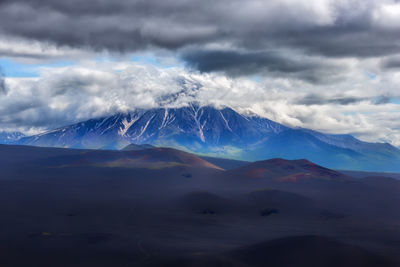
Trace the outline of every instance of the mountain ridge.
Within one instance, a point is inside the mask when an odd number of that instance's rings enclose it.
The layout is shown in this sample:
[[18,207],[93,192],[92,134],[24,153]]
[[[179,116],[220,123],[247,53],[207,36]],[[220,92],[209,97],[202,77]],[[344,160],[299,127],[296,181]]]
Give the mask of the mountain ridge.
[[5,144],[11,144],[26,136],[23,133],[15,131],[1,131],[0,129],[0,143]]
[[386,143],[370,143],[361,141],[350,135],[340,134],[327,134],[308,129],[289,127],[254,114],[241,114],[228,107],[220,108],[190,104],[189,106],[177,108],[166,108],[140,109],[124,113],[118,113],[111,116],[94,119],[63,127],[37,135],[19,139],[14,143],[19,144],[41,146],[99,149],[121,149],[130,144],[140,145],[149,144],[154,146],[171,147],[202,155],[254,161],[275,158],[297,159],[304,158],[330,168],[373,171],[400,171],[400,150]]

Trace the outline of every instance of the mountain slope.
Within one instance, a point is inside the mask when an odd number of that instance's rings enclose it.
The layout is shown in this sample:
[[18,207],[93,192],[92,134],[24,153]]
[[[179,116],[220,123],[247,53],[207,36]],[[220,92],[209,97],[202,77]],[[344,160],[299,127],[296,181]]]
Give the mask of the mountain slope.
[[86,166],[130,168],[141,168],[162,169],[174,167],[191,168],[205,168],[217,170],[224,170],[218,166],[190,153],[170,148],[144,148],[140,150],[126,150],[122,151],[108,150],[93,150],[73,149],[51,148],[38,147],[15,145],[0,145],[0,157],[1,165],[6,166],[23,164],[31,166],[40,166],[46,168],[60,168]]
[[137,145],[148,144],[156,146],[172,147],[200,154],[244,160],[260,160],[279,157],[290,159],[306,158],[314,162],[331,168],[376,171],[400,171],[400,150],[388,144],[363,142],[350,135],[338,135],[326,134],[306,129],[294,129],[255,115],[246,115],[240,114],[229,108],[218,109],[213,107],[192,104],[186,107],[178,108],[160,108],[145,110],[136,110],[132,112],[117,114],[113,116],[90,120],[61,128],[38,135],[19,139],[18,144],[42,146],[102,149],[120,149],[132,143]]
[[38,135],[22,139],[20,143],[29,145],[83,148],[122,148],[131,143],[175,146],[198,152],[209,152],[210,148],[214,149],[232,146],[242,148],[265,139],[289,128],[259,116],[243,116],[229,108],[217,109],[210,107],[200,107],[196,105],[192,105],[182,108],[138,110],[128,113],[122,113],[108,117],[90,120],[61,128]]
[[19,132],[12,132],[0,131],[0,143],[3,144],[11,144],[16,142],[20,139],[24,137],[25,135]]
[[130,144],[120,150],[127,151],[135,151],[149,149],[156,148],[153,146],[148,144],[138,145],[134,144]]
[[371,143],[363,142],[349,135],[330,135],[302,129],[288,129],[270,138],[250,151],[246,156],[250,160],[258,160],[264,158],[274,158],[279,157],[289,159],[296,159],[305,158],[319,164],[330,168],[374,171],[378,170],[385,171],[400,171],[400,150],[388,144]]
[[269,160],[259,161],[234,169],[226,171],[233,176],[239,176],[242,178],[264,178],[268,180],[273,180],[281,182],[292,182],[314,180],[346,180],[347,176],[341,173],[318,165],[304,159],[296,160],[287,160],[279,158],[275,158]]

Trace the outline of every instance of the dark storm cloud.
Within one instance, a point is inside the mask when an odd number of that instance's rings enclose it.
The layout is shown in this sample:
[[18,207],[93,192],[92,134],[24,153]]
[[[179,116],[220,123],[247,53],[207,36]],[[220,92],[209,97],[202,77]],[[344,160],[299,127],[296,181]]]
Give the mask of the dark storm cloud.
[[3,94],[5,94],[7,90],[6,89],[6,85],[4,77],[4,74],[2,69],[0,65],[0,95]]
[[296,48],[297,47],[305,49],[309,53],[322,55],[328,57],[338,58],[343,57],[349,57],[364,58],[377,57],[400,53],[400,45],[395,41],[400,39],[400,35],[393,35],[389,36],[385,34],[371,32],[367,30],[352,32],[347,29],[342,30],[338,29],[333,30],[329,29],[321,29],[317,31],[305,32],[297,38],[290,36],[286,39],[282,39],[280,35],[277,39],[277,42]]
[[[263,1],[251,0],[247,1],[231,0],[212,1],[166,0],[162,1],[154,0],[116,0],[112,1],[98,0],[75,0],[67,1],[39,0],[26,1],[20,0],[1,0],[0,23],[1,31],[7,34],[65,45],[122,51],[132,51],[152,46],[170,49],[178,49],[190,44],[198,44],[212,42],[229,42],[236,47],[265,49],[266,47],[279,45],[290,46],[329,56],[376,56],[400,51],[395,41],[400,37],[398,33],[375,28],[372,23],[373,13],[377,5],[372,1],[353,1],[354,5],[341,6],[332,2],[322,1],[322,4],[299,1],[290,1],[286,3],[278,1]],[[324,10],[318,11],[325,5],[329,9],[333,9],[331,17]]]
[[384,69],[391,70],[396,70],[400,69],[400,58],[398,57],[394,57],[396,58],[391,58],[387,59],[382,62],[381,67]]
[[155,46],[170,49],[175,49],[191,43],[197,43],[206,42],[211,36],[216,34],[213,26],[206,25],[201,21],[196,21],[195,9],[205,13],[205,9],[199,10],[200,4],[193,6],[191,1],[173,1],[169,0],[161,1],[129,1],[123,0],[109,1],[95,0],[83,1],[79,0],[65,1],[20,1],[2,1],[0,8],[1,32],[11,35],[25,38],[51,42],[61,46],[80,47],[99,50],[104,49],[122,52],[139,50],[151,46]]
[[251,52],[221,51],[215,50],[211,51],[202,50],[198,51],[195,51],[184,53],[182,57],[189,65],[198,69],[203,72],[206,72],[222,70],[235,75],[251,74],[251,73],[263,71],[265,69],[270,71],[294,73],[309,69],[314,69],[319,66],[316,64],[311,64],[292,61],[277,53],[271,52]]
[[[1,107],[0,108],[0,113],[3,119],[0,121],[4,122],[4,116],[11,116],[11,117],[19,113],[20,113],[33,110],[41,107],[45,105],[46,105],[45,101],[37,98],[32,98],[30,99],[22,99],[17,102],[13,103],[13,105],[5,105]],[[43,116],[43,118],[47,117],[48,116]]]
[[331,64],[327,64],[317,60],[312,60],[308,58],[294,58],[275,51],[255,52],[242,52],[231,50],[226,51],[222,50],[189,50],[182,54],[183,60],[191,67],[199,70],[203,72],[222,71],[230,75],[235,76],[249,75],[259,73],[271,72],[277,75],[292,76],[290,77],[306,80],[313,83],[322,83],[334,80],[338,73],[340,72],[338,67]]
[[44,54],[40,54],[23,52],[17,52],[10,49],[0,49],[0,57],[20,58],[28,58],[33,59],[44,60],[48,58],[49,56]]
[[389,96],[378,96],[373,98],[369,97],[359,97],[339,95],[333,96],[329,96],[329,97],[321,95],[315,94],[309,94],[304,97],[294,102],[297,104],[304,105],[327,105],[331,104],[342,105],[350,105],[359,103],[363,101],[368,101],[375,105],[381,105],[390,103],[392,98]]
[[307,105],[325,105],[330,104],[347,105],[354,104],[363,101],[368,100],[368,98],[358,97],[340,96],[328,97],[324,97],[320,95],[314,94],[309,94],[296,102],[296,104]]
[[[55,44],[61,47],[69,47],[118,52],[130,52],[147,50],[157,48],[167,49],[176,53],[192,67],[197,67],[202,71],[223,71],[232,75],[241,75],[258,73],[264,71],[285,74],[316,83],[321,82],[321,75],[328,76],[322,80],[332,80],[333,71],[341,72],[326,65],[323,58],[340,58],[345,57],[368,58],[395,54],[400,52],[400,32],[385,10],[381,1],[375,0],[332,1],[328,0],[314,1],[300,0],[296,1],[224,0],[217,1],[211,0],[198,1],[188,0],[85,0],[58,1],[48,0],[2,0],[0,4],[0,33],[5,35]],[[306,56],[322,56],[321,63],[307,60],[303,63],[289,56],[278,55],[268,52],[251,52],[255,51],[274,51],[281,49]],[[217,47],[229,47],[230,51],[226,52],[209,51],[213,45]],[[194,47],[198,50],[191,53],[186,52]]]

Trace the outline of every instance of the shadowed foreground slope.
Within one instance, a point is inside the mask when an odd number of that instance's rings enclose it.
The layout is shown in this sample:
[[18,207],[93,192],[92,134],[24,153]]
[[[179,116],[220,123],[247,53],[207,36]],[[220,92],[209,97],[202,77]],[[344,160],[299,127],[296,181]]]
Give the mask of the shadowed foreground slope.
[[290,161],[279,159],[258,162],[227,171],[193,155],[172,149],[152,149],[136,151],[105,151],[40,148],[17,146],[0,146],[0,214],[0,266],[211,266],[399,266],[400,232],[400,205],[399,181],[389,178],[377,178],[355,179],[304,160]]

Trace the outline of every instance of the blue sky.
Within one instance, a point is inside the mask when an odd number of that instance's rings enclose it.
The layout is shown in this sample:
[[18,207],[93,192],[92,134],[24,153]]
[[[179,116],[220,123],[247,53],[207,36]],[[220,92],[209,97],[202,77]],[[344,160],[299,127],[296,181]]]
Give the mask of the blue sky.
[[41,68],[45,67],[49,68],[53,68],[69,66],[77,64],[73,61],[62,60],[50,63],[36,64],[32,64],[22,63],[16,60],[5,58],[0,58],[0,66],[2,67],[5,77],[21,77],[19,78],[28,77],[39,77],[39,72]]

